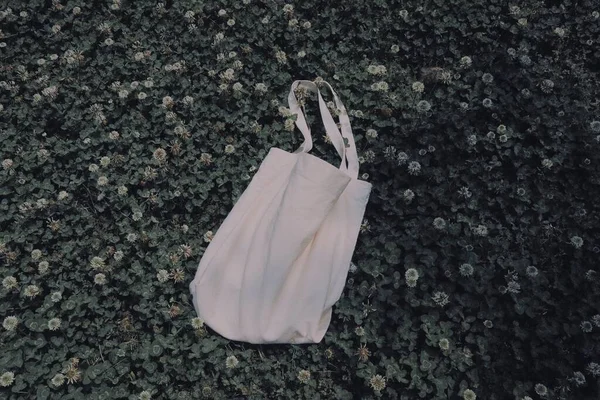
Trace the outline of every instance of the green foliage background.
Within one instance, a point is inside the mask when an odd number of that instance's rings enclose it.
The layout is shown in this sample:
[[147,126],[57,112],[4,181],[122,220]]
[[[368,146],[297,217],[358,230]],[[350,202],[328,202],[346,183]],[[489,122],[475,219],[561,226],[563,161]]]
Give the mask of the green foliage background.
[[[80,1],[5,0],[0,15],[0,278],[4,279],[0,294],[0,397],[7,399],[194,399],[198,398],[305,399],[596,399],[600,396],[599,181],[600,112],[599,103],[600,6],[595,1],[525,1],[513,4],[496,0],[294,2],[292,10],[281,1]],[[216,231],[271,146],[294,151],[302,135],[286,130],[282,112],[292,80],[324,78],[335,88],[349,111],[365,176],[374,186],[344,293],[335,307],[330,329],[322,342],[314,345],[253,345],[229,342],[195,320],[188,287],[206,245],[206,231]],[[332,146],[318,139],[313,152],[336,164]],[[314,98],[309,104],[313,133],[324,135]],[[410,267],[419,274],[417,282],[405,278]]]

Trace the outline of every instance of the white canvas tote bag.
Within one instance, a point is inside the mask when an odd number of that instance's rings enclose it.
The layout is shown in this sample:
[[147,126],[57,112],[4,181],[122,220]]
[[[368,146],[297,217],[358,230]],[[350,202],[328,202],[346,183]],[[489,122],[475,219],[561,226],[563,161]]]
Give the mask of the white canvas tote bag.
[[[203,255],[193,280],[189,286],[196,312],[210,328],[228,339],[253,343],[319,343],[326,333],[331,317],[331,307],[341,296],[372,184],[358,179],[358,158],[347,112],[331,86],[324,82],[332,91],[340,116],[343,139],[316,85],[312,81],[300,80],[293,83],[288,99],[291,112],[297,114],[296,125],[304,136],[304,141],[293,154],[278,148],[271,148],[257,172],[220,227]],[[308,153],[312,147],[312,136],[294,93],[299,85],[318,95],[320,109],[327,134],[343,160],[339,168]]]

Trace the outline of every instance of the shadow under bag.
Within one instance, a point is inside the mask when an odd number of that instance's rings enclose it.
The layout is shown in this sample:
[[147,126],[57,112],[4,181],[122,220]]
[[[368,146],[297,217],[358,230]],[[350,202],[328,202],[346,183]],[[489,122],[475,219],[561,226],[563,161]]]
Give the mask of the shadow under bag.
[[[288,98],[289,108],[297,117],[295,122],[305,140],[293,154],[273,146],[262,162],[258,170],[216,233],[201,259],[194,278],[189,287],[197,315],[212,329],[228,339],[256,344],[263,343],[320,343],[330,323],[333,305],[341,298],[372,184],[357,178],[359,166],[356,148],[347,112],[334,90],[327,82],[323,82],[333,93],[336,106],[340,112],[340,132],[316,84],[306,79],[293,82]],[[339,168],[309,153],[312,147],[312,136],[295,95],[298,86],[318,95],[320,111],[327,134],[342,160]]]

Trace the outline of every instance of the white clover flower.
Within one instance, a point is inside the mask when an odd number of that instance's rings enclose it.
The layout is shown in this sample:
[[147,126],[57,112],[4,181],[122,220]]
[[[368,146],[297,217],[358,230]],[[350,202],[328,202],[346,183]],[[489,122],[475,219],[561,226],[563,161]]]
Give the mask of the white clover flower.
[[234,83],[232,87],[234,91],[238,91],[237,92],[241,91],[243,86],[242,85],[240,82],[235,82],[237,83]]
[[16,278],[12,276],[7,276],[3,278],[2,283],[2,284],[4,288],[9,290],[15,288],[18,284],[18,282]]
[[545,79],[541,82],[540,86],[542,90],[545,93],[551,93],[555,85],[553,81],[549,79]]
[[414,268],[408,268],[405,273],[405,279],[410,280],[416,280],[419,278],[419,274],[417,270]]
[[234,73],[235,73],[234,69],[230,68],[229,68],[220,74],[220,76],[221,78],[226,81],[230,81],[234,79]]
[[188,10],[184,15],[184,17],[188,22],[193,20],[195,16],[195,15],[194,11]]
[[400,49],[398,45],[395,44],[391,46],[390,51],[393,53],[398,53]]
[[48,271],[49,267],[49,265],[48,261],[44,261],[46,260],[42,261],[38,264],[38,271],[42,274]]
[[473,266],[469,263],[463,263],[459,268],[459,273],[463,276],[472,276],[474,271],[474,270]]
[[97,180],[98,187],[99,186],[104,186],[108,184],[108,178],[105,176],[100,176]]
[[141,392],[140,393],[138,397],[139,400],[151,400],[151,395],[150,391],[146,390],[145,390]]
[[164,269],[160,269],[156,275],[159,282],[163,283],[170,279],[170,275],[168,271]]
[[311,376],[310,371],[303,369],[301,370],[300,370],[297,376],[298,380],[303,383],[307,383],[309,381],[310,377]]
[[369,385],[373,388],[374,391],[379,392],[384,389],[385,389],[386,385],[386,381],[384,377],[379,374],[375,374],[377,375],[372,376],[369,381]]
[[62,294],[59,292],[53,292],[51,295],[51,301],[56,302],[60,301],[62,298]]
[[41,289],[36,285],[29,285],[25,288],[24,292],[24,296],[32,298],[38,295],[41,291]]
[[426,100],[422,100],[418,102],[416,107],[418,112],[423,113],[429,111],[431,108],[431,103],[430,103]]
[[595,362],[591,362],[586,366],[586,370],[593,376],[596,377],[600,376],[600,364],[599,364]]
[[378,81],[380,82],[373,83],[371,86],[371,90],[375,91],[386,92],[388,91],[389,87],[388,83],[384,81]]
[[132,219],[135,221],[140,221],[143,215],[141,211],[137,210],[135,211],[134,211],[132,215]]
[[442,350],[448,350],[450,344],[448,339],[447,338],[443,338],[439,340],[438,345]]
[[408,163],[408,170],[411,175],[418,175],[421,171],[421,166],[419,162],[415,161],[412,161]]
[[49,330],[54,331],[59,329],[61,325],[61,319],[59,318],[53,318],[48,321],[48,326]]
[[139,92],[137,98],[138,96],[138,99],[142,100],[146,98],[147,98],[147,94],[144,92]]
[[12,315],[14,316],[7,316],[3,321],[3,326],[7,331],[11,331],[15,329],[19,322],[19,321],[16,316]]
[[230,27],[235,25],[235,19],[231,18],[233,19],[229,19],[227,22],[227,25],[230,26]]
[[487,226],[480,224],[473,228],[473,232],[477,235],[480,236],[487,236],[488,232]]
[[58,87],[55,85],[51,86],[50,86],[43,89],[42,92],[43,95],[52,99],[53,99],[57,96],[58,92]]
[[510,281],[507,285],[507,291],[511,292],[512,293],[520,293],[520,285],[519,283],[514,281]]
[[13,160],[11,159],[5,159],[2,161],[2,165],[3,169],[7,170],[11,168],[12,168],[13,164]]
[[[406,152],[398,152],[397,156],[396,157],[398,165],[402,165],[406,163],[408,161],[409,157]],[[420,168],[420,163],[419,165],[419,170]],[[414,164],[413,167],[415,167]]]
[[209,230],[203,236],[203,240],[208,243],[209,242],[211,242],[214,236],[213,232]]
[[164,96],[162,100],[162,106],[165,108],[169,108],[173,106],[174,102],[173,98],[170,96]]
[[548,391],[546,386],[540,383],[539,383],[534,386],[534,388],[535,392],[539,395],[542,396],[546,395]]
[[472,65],[472,61],[471,57],[467,56],[463,56],[460,60],[460,66],[464,68],[468,67]]
[[285,130],[289,131],[293,131],[295,126],[295,122],[293,119],[289,118],[285,120],[284,126]]
[[117,261],[121,261],[123,259],[124,255],[123,251],[119,250],[114,253],[113,258]]
[[526,268],[526,274],[529,276],[534,277],[538,275],[538,270],[535,266],[531,265]]
[[445,228],[446,226],[446,222],[443,218],[439,217],[437,217],[433,220],[433,224],[436,229],[441,230]]
[[287,56],[285,52],[280,50],[278,51],[277,51],[275,55],[278,62],[278,63],[283,64],[287,62]]
[[117,193],[122,196],[127,194],[128,190],[128,188],[126,186],[122,185],[117,188]]
[[233,368],[235,368],[239,363],[238,359],[233,355],[232,355],[226,358],[226,367],[230,369]]
[[448,304],[449,302],[449,297],[446,293],[441,291],[433,292],[432,299],[437,305],[442,307]]
[[489,84],[493,82],[494,80],[494,78],[492,74],[485,72],[482,76],[482,81],[487,84]]
[[406,202],[410,202],[414,199],[415,195],[413,191],[410,189],[406,189],[403,193],[402,195],[404,199]]
[[263,83],[259,83],[255,84],[255,90],[258,92],[265,93],[267,90],[267,86]]
[[192,319],[191,324],[194,329],[199,329],[203,327],[204,326],[204,322],[201,318],[197,317],[193,318]]
[[576,248],[578,249],[582,247],[584,242],[582,238],[578,236],[572,236],[570,240],[571,244]]
[[99,269],[104,268],[104,260],[102,257],[94,256],[90,262],[90,267],[91,265],[92,269]]
[[300,58],[304,58],[306,56],[306,52],[304,50],[300,50],[299,52],[298,50],[297,56]]
[[104,285],[106,282],[106,275],[102,273],[97,273],[94,277],[94,283],[100,285]]
[[366,136],[370,137],[371,138],[377,138],[378,134],[376,130],[371,128],[366,131]]
[[234,152],[235,151],[235,147],[233,145],[229,144],[225,146],[225,153],[230,154]]
[[573,373],[573,377],[569,378],[569,382],[570,381],[574,382],[576,386],[581,386],[585,384],[586,383],[586,379],[583,373],[579,371],[576,371]]
[[423,92],[425,87],[423,83],[419,81],[415,81],[412,85],[412,90],[419,93]]
[[61,373],[57,373],[51,380],[52,385],[56,387],[58,387],[62,385],[66,379],[65,375],[64,375]]
[[466,400],[474,400],[476,399],[476,395],[474,391],[470,389],[465,389],[463,393],[463,399]]
[[138,237],[136,233],[129,233],[126,237],[127,241],[132,243],[136,241]]
[[302,24],[303,28],[308,29],[310,29],[312,25],[311,22],[307,21],[306,21]]
[[212,158],[211,154],[207,153],[201,153],[200,157],[200,161],[204,164],[208,165],[212,162]]
[[14,383],[14,373],[10,371],[7,371],[0,375],[0,386],[4,387],[8,387]]
[[223,9],[220,9],[218,13],[218,15],[222,17],[226,15],[227,13],[227,11]]
[[281,116],[286,117],[288,117],[292,115],[291,110],[287,107],[283,106],[279,106],[278,108],[278,112]]
[[157,148],[153,153],[153,158],[159,162],[164,162],[166,159],[167,154],[165,150],[161,148]]

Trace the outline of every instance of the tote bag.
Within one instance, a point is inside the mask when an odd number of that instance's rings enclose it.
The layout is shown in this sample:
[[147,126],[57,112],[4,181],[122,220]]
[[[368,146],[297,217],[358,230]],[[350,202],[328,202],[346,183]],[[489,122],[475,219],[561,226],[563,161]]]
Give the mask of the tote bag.
[[[189,287],[197,315],[214,331],[231,340],[253,343],[317,343],[321,341],[330,323],[332,307],[341,296],[372,184],[358,179],[358,158],[347,112],[333,88],[325,82],[332,92],[338,109],[343,136],[335,123],[317,86],[311,81],[300,80],[293,82],[288,99],[290,111],[297,116],[296,125],[304,137],[304,141],[294,153],[272,147],[251,181],[217,231],[201,259],[194,278]],[[312,136],[294,93],[299,85],[309,91],[317,93],[322,118],[327,134],[342,160],[339,168],[308,153],[312,147]]]

